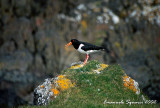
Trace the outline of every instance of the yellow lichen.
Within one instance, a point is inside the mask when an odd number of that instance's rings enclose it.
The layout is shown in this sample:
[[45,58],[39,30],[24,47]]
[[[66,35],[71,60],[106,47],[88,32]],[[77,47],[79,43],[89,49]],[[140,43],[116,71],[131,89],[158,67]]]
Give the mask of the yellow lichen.
[[81,64],[79,65],[71,66],[70,69],[77,69],[83,67],[83,65]]
[[71,80],[70,80],[66,78],[65,79],[65,75],[59,75],[54,82],[54,84],[51,84],[51,88],[50,91],[52,91],[54,96],[56,96],[62,91],[69,89],[70,87],[74,87],[75,85],[75,83],[72,84]]
[[58,78],[59,79],[63,78],[64,76],[63,75],[59,75]]
[[117,48],[121,48],[119,47],[121,46],[119,42],[116,42],[114,43]]
[[6,65],[4,63],[0,62],[0,69],[1,69]]
[[83,20],[82,19],[81,24],[84,30],[88,29],[87,28],[87,24],[85,20]]
[[109,66],[110,65],[105,64],[101,64],[100,66],[101,67],[96,70],[99,71],[100,71]]
[[58,78],[56,82],[56,84],[57,84],[59,89],[63,91],[69,88],[74,86],[71,81],[72,80],[70,80],[66,78],[62,75],[61,75],[59,76],[58,77]]

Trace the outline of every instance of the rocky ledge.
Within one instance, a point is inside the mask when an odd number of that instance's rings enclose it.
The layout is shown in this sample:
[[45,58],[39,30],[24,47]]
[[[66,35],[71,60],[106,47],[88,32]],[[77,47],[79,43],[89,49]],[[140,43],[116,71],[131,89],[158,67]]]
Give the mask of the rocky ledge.
[[[89,103],[92,106],[104,106],[104,107],[108,106],[108,105],[104,103],[106,99],[112,101],[117,102],[115,101],[120,101],[124,104],[124,106],[127,101],[127,99],[131,99],[130,101],[142,102],[143,104],[147,104],[146,101],[148,99],[141,91],[137,82],[130,77],[126,75],[126,74],[122,68],[118,65],[112,65],[102,64],[96,61],[91,61],[84,66],[79,62],[80,64],[73,63],[74,65],[67,69],[62,72],[62,74],[54,78],[48,79],[47,79],[34,90],[34,104],[37,105],[45,105],[59,107],[64,107],[65,105],[78,107],[78,105],[83,103],[85,107],[86,105],[87,107]],[[152,105],[156,103],[156,99],[153,103],[147,103],[151,105]],[[74,100],[74,105],[72,104],[73,102]]]

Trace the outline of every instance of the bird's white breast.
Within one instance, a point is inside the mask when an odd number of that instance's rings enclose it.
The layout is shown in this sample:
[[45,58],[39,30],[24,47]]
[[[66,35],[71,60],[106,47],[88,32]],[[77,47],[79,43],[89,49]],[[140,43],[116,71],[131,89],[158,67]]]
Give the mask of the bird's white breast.
[[81,53],[87,54],[87,52],[85,52],[85,51],[81,49],[84,45],[85,44],[80,44],[79,48],[77,50]]

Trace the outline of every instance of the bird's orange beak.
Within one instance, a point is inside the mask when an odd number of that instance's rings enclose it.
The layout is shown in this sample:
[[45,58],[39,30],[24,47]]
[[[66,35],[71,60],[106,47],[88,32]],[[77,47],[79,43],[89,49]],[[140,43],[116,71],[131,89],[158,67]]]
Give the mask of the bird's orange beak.
[[70,42],[64,46],[66,47],[65,48],[69,47],[68,46],[72,45],[72,42]]

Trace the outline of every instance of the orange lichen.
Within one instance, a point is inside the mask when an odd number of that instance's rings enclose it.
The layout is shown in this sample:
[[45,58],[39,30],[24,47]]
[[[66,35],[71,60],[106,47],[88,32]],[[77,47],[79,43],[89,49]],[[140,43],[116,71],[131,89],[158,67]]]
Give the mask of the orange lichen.
[[125,85],[123,86],[128,87],[128,84],[126,83],[123,84]]
[[137,85],[134,85],[134,80],[128,76],[126,75],[124,76],[123,77],[123,83],[125,87],[131,90],[133,90],[136,94],[138,91],[138,90],[135,86]]
[[44,86],[42,85],[39,87],[44,88]]
[[59,90],[52,88],[54,89],[51,89],[54,94],[54,96],[58,95],[59,94]]
[[59,79],[63,78],[64,76],[63,75],[59,75],[58,78]]

